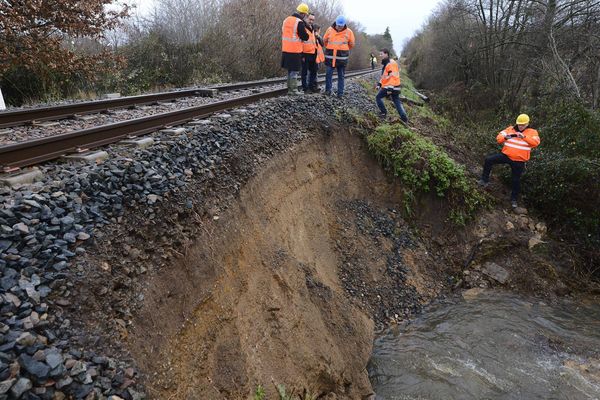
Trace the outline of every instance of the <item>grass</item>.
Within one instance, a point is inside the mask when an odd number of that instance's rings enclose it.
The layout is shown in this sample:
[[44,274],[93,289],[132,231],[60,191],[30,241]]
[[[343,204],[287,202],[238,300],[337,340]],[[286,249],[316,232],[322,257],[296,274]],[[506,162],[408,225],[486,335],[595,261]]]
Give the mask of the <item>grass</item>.
[[405,210],[410,214],[416,199],[421,194],[432,192],[439,197],[447,198],[450,209],[449,220],[458,225],[463,225],[474,216],[475,212],[488,201],[473,185],[467,176],[464,167],[456,162],[430,140],[418,134],[401,124],[391,125],[387,124],[377,127],[366,139],[371,151],[387,169],[391,171],[400,181],[404,187],[405,191],[403,202]]

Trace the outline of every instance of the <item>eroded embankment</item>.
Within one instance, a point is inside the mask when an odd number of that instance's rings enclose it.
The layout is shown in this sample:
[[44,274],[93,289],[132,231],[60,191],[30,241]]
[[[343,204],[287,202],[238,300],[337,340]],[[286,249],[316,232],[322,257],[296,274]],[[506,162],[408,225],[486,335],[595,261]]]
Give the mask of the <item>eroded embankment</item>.
[[[346,132],[337,132],[304,142],[299,147],[272,160],[242,190],[236,203],[216,220],[199,221],[204,231],[189,248],[185,256],[155,277],[145,295],[144,307],[135,320],[131,344],[135,358],[149,378],[147,383],[154,398],[245,399],[260,384],[274,397],[274,384],[284,384],[288,389],[303,390],[322,396],[330,394],[352,399],[366,398],[372,393],[365,368],[370,356],[374,325],[371,315],[377,315],[380,323],[398,314],[404,317],[437,292],[432,284],[439,270],[399,216],[394,210],[400,188],[389,180],[369,155],[361,139]],[[186,315],[184,328],[180,329],[181,315]]]

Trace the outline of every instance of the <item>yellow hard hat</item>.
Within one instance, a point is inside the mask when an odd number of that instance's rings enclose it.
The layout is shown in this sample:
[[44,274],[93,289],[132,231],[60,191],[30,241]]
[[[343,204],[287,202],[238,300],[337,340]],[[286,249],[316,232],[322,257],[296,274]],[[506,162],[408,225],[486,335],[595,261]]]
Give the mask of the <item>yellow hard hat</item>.
[[529,124],[530,120],[529,116],[526,114],[521,114],[517,117],[516,122],[517,125],[522,125]]
[[307,4],[303,3],[302,3],[297,7],[297,11],[300,13],[305,14],[309,14],[309,7]]

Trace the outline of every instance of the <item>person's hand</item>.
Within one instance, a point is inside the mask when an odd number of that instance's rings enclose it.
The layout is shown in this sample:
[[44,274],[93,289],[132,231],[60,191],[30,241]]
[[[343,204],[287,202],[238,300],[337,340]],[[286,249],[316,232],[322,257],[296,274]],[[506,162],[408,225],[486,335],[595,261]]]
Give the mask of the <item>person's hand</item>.
[[522,133],[518,133],[517,135],[516,133],[516,137],[522,139],[525,137]]

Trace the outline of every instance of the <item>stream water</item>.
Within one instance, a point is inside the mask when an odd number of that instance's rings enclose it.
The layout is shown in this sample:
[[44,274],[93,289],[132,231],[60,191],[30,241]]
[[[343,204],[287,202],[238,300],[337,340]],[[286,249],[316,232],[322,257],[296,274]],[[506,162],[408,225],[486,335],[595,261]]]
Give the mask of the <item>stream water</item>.
[[562,300],[557,304],[550,304],[509,294],[490,291],[429,306],[418,319],[381,333],[375,342],[369,370],[377,400],[432,399],[600,399],[600,302]]

